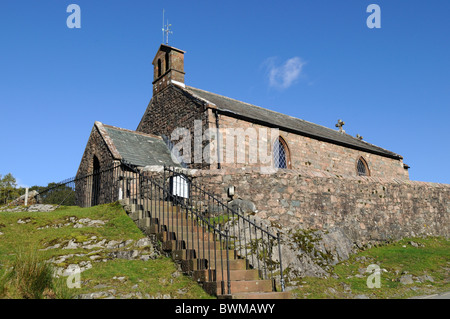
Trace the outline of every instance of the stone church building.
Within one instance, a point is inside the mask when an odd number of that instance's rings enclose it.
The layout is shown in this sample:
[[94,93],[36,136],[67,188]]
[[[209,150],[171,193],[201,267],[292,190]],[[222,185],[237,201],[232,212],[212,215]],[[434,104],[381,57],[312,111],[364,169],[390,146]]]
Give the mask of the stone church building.
[[[183,166],[189,168],[214,169],[272,167],[276,169],[289,170],[304,169],[348,176],[367,176],[408,180],[408,166],[404,164],[402,156],[349,135],[341,128],[332,129],[250,104],[186,85],[184,67],[184,51],[162,44],[159,48],[153,61],[154,70],[153,79],[153,95],[135,132],[95,122],[79,167],[78,175],[85,175],[116,162],[124,161],[139,167],[154,165]],[[271,160],[262,162],[257,153],[263,154]]]
[[[413,181],[409,180],[408,167],[400,155],[347,134],[342,128],[343,122],[339,121],[334,129],[329,128],[190,86],[185,82],[184,51],[162,44],[159,48],[153,61],[153,95],[135,131],[95,122],[86,146],[77,174],[81,178],[114,165],[122,170],[110,176],[104,174],[101,181],[93,175],[90,181],[77,183],[77,189],[87,206],[116,201],[118,195],[95,191],[99,185],[109,180],[121,183],[130,174],[123,162],[136,169],[157,174],[160,180],[166,180],[160,169],[163,165],[177,167],[193,183],[199,181],[204,189],[219,197],[225,203],[239,200],[250,204],[246,213],[272,229],[273,233],[280,232],[291,239],[302,230],[321,231],[323,236],[323,247],[338,259],[345,259],[352,247],[368,243],[418,236],[449,236],[450,214],[450,185]],[[286,241],[285,250],[293,249],[284,256],[286,268],[298,270],[297,276],[310,267],[299,266],[297,243]],[[230,201],[230,189],[234,190],[234,198]]]

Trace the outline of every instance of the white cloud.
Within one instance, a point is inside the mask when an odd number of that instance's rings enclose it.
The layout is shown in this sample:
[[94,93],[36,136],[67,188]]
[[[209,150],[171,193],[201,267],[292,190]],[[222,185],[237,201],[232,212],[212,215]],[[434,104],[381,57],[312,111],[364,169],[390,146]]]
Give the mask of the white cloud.
[[281,65],[276,65],[276,58],[270,58],[266,60],[264,64],[267,68],[268,72],[269,85],[276,88],[283,89],[287,89],[298,79],[302,72],[303,67],[306,63],[299,57],[294,57],[289,59]]

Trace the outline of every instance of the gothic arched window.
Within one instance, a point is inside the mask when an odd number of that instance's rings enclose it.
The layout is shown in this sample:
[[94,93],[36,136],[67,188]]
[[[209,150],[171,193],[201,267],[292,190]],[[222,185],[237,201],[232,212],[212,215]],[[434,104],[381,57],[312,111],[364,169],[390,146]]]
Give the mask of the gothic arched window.
[[283,169],[290,168],[290,157],[289,150],[286,143],[282,137],[280,137],[274,142],[273,153],[274,167]]
[[370,173],[368,165],[366,161],[363,157],[360,157],[357,162],[357,175],[360,176],[370,176]]

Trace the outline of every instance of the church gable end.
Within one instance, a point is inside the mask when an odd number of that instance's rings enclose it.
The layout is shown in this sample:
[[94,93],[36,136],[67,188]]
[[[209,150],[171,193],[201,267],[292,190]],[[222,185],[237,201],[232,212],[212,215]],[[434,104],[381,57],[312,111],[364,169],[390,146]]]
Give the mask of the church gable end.
[[[80,165],[78,169],[77,176],[85,176],[93,173],[95,166],[97,166],[101,168],[110,167],[113,165],[115,160],[121,160],[120,155],[114,147],[111,141],[107,142],[104,135],[106,133],[101,131],[103,128],[100,122],[96,122],[92,130],[87,143]],[[94,164],[94,158],[96,162],[94,166]]]
[[[209,118],[207,110],[201,101],[197,100],[176,86],[171,84],[153,96],[136,130],[143,133],[159,135],[171,140],[174,145],[178,142],[180,130],[188,130],[191,137],[191,144],[192,148],[191,153],[194,157],[194,132],[196,123],[201,125],[201,132],[204,132],[208,127]],[[203,163],[195,163],[200,165],[203,169],[207,167]],[[190,163],[194,163],[193,158]]]

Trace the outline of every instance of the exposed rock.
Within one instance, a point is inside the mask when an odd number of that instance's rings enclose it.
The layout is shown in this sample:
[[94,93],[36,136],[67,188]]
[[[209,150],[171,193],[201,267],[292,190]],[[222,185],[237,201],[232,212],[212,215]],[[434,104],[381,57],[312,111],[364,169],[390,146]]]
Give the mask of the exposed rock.
[[404,285],[414,284],[414,283],[412,275],[402,275],[404,276],[400,277],[399,282]]
[[75,228],[90,227],[99,227],[105,225],[105,221],[101,220],[92,220],[88,218],[82,218],[84,219],[79,219],[73,227]]
[[152,245],[151,240],[149,238],[145,237],[146,238],[139,239],[135,244],[135,246],[140,248],[144,247],[148,247]]
[[[267,229],[273,234],[280,233],[283,259],[283,268],[288,279],[293,279],[306,276],[317,277],[325,277],[330,276],[332,266],[343,260],[348,259],[350,255],[356,251],[352,241],[346,236],[342,230],[336,227],[327,231],[298,229],[294,231],[288,228],[282,228],[270,226],[266,220],[256,217],[251,221],[258,225],[263,224],[263,229]],[[251,263],[257,263],[257,255],[261,259],[264,251],[260,244],[256,245],[256,242],[260,242],[261,233],[259,229],[256,234],[252,225],[252,235],[250,235],[248,223],[227,222],[231,234],[238,234],[241,239],[236,245],[241,254],[247,257]],[[270,263],[279,263],[278,244],[276,240],[272,239],[272,254]]]
[[75,249],[79,248],[80,245],[73,239],[71,240],[70,240],[66,246],[61,249]]
[[56,205],[44,204],[32,204],[34,205],[26,206],[20,206],[12,207],[8,206],[0,208],[0,211],[5,212],[49,212],[55,210],[57,206]]
[[257,211],[256,207],[254,203],[248,200],[244,200],[239,198],[228,202],[229,207],[238,212],[241,212],[245,214],[257,212]]
[[31,212],[50,212],[56,209],[57,207],[56,205],[44,204],[35,204],[30,206],[29,206],[26,211]]
[[[8,204],[8,206],[16,206],[25,205],[25,202],[26,194],[20,196]],[[27,204],[36,204],[36,198],[39,193],[35,190],[28,192],[28,197]]]
[[112,240],[108,242],[105,248],[108,249],[110,249],[119,248],[119,244],[121,243],[120,241]]
[[116,290],[115,289],[111,289],[107,291],[105,291],[95,292],[87,294],[82,294],[78,295],[78,299],[115,299]]
[[417,280],[422,283],[427,281],[434,282],[434,278],[432,276],[428,275],[425,275],[417,277]]

